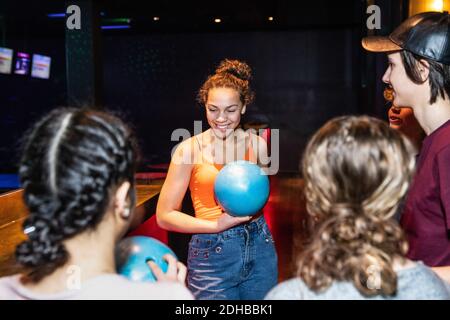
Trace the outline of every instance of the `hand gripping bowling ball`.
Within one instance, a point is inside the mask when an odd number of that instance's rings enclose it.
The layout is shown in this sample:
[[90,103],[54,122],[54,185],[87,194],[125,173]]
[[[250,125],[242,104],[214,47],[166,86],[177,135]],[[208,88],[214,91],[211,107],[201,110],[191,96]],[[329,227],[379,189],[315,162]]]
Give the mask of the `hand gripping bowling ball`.
[[176,258],[175,253],[163,243],[153,238],[144,236],[136,236],[132,237],[127,237],[120,241],[116,248],[116,264],[118,273],[133,281],[142,281],[155,282],[156,279],[147,263],[148,261],[152,261],[161,268],[163,272],[166,272],[168,268],[168,263],[162,258],[166,254],[171,254]]
[[224,211],[233,216],[247,216],[256,214],[263,208],[268,199],[270,190],[268,177],[263,172],[259,166],[250,162],[241,160],[234,162],[228,164],[221,169],[216,178],[214,186],[215,198]]

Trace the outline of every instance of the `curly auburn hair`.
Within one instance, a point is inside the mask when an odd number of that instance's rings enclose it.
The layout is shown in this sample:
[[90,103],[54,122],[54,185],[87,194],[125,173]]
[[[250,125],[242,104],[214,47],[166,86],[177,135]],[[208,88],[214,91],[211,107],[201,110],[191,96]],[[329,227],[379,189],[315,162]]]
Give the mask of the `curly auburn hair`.
[[[413,146],[408,140],[381,120],[365,116],[347,116],[333,119],[325,124],[311,139],[306,149],[302,164],[305,186],[306,205],[313,227],[311,239],[298,259],[298,274],[310,289],[317,291],[322,291],[329,287],[333,281],[351,281],[363,295],[394,295],[397,288],[397,276],[392,266],[393,257],[406,255],[408,245],[403,233],[396,221],[392,219],[409,186],[415,163]],[[370,284],[375,269],[378,273],[380,282],[377,288]]]
[[222,87],[235,89],[239,94],[241,102],[245,105],[249,105],[254,99],[254,94],[250,87],[251,73],[251,69],[247,63],[241,61],[225,59],[226,60],[221,61],[214,74],[209,76],[200,89],[198,93],[197,100],[200,104],[205,105],[207,101],[209,90],[213,88],[220,88]]
[[22,227],[29,238],[16,247],[16,260],[30,271],[21,280],[37,282],[68,261],[69,255],[62,241],[90,229],[94,229],[102,219],[110,204],[112,194],[121,183],[128,181],[131,185],[129,196],[133,207],[135,201],[134,176],[137,154],[136,140],[128,127],[118,118],[108,113],[85,109],[60,108],[51,112],[35,124],[26,139],[19,169],[19,175],[24,191],[24,200],[29,210],[29,215]]

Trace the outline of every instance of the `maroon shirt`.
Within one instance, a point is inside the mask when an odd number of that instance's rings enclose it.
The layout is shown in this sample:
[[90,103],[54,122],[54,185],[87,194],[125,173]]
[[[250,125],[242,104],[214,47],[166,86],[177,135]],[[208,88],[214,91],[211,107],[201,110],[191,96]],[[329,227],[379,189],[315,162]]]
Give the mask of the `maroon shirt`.
[[408,258],[422,261],[429,266],[441,266],[450,265],[450,240],[449,236],[450,220],[450,119],[424,139],[421,151],[417,162],[416,173],[408,194],[401,220],[401,224],[407,235],[409,246]]

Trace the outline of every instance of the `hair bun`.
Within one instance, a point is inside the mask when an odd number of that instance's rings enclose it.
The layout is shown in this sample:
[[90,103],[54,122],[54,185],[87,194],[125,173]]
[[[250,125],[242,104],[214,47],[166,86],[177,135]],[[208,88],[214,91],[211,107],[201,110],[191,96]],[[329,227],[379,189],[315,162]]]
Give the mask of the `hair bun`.
[[251,73],[251,69],[247,63],[239,61],[240,60],[233,60],[225,59],[220,63],[216,70],[216,74],[224,73],[228,73],[242,80],[246,80],[246,81],[250,80],[252,75]]

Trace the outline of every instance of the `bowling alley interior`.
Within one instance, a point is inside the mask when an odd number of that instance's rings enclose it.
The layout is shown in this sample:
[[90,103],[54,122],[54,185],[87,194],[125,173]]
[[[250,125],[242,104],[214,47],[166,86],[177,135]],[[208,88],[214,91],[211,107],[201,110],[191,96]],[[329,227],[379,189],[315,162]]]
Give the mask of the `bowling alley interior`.
[[[250,85],[253,96],[242,110],[237,128],[252,132],[267,144],[269,173],[262,183],[267,183],[267,196],[262,200],[265,186],[245,190],[245,195],[231,193],[240,191],[232,184],[242,178],[232,174],[222,185],[225,191],[214,194],[215,204],[227,210],[226,201],[237,207],[248,207],[252,201],[264,201],[256,214],[263,216],[272,235],[277,257],[277,281],[281,282],[297,276],[297,258],[307,244],[310,231],[301,162],[309,140],[329,119],[346,115],[368,115],[389,124],[390,101],[386,99],[383,79],[388,63],[387,55],[367,52],[361,45],[361,38],[374,35],[387,36],[406,18],[420,12],[449,10],[450,1],[380,0],[328,1],[259,0],[237,1],[170,1],[90,0],[58,1],[42,0],[29,2],[3,0],[0,9],[0,278],[24,272],[24,267],[16,261],[16,247],[28,238],[26,224],[30,211],[24,200],[24,187],[20,169],[24,142],[34,124],[51,111],[61,107],[86,108],[113,113],[125,122],[135,135],[139,150],[134,175],[136,197],[132,221],[122,237],[144,236],[156,239],[169,247],[183,264],[188,264],[192,232],[181,232],[156,218],[163,203],[171,203],[171,185],[177,185],[175,174],[168,176],[174,150],[183,140],[208,131],[213,121],[208,117],[215,111],[201,97],[200,89],[225,59],[245,62],[251,69]],[[192,181],[185,183],[178,210],[194,219],[200,197]]]

